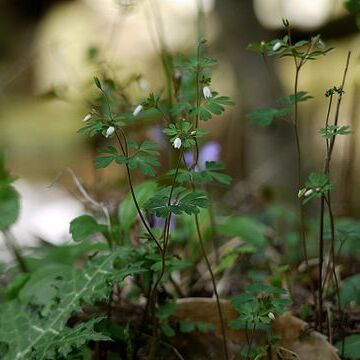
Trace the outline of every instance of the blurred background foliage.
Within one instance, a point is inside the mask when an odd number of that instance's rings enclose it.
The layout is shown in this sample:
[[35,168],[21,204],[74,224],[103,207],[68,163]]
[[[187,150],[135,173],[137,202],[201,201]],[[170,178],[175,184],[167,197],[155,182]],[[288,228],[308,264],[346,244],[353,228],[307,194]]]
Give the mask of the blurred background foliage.
[[[353,136],[339,139],[334,160],[337,171],[334,175],[337,188],[344,191],[336,191],[336,215],[358,217],[360,213],[359,161],[360,79],[360,35],[358,25],[356,2],[336,0],[61,0],[1,0],[0,5],[0,148],[5,150],[8,168],[21,179],[17,186],[23,198],[23,221],[26,214],[33,218],[32,224],[38,224],[37,237],[50,239],[44,227],[51,229],[52,242],[65,235],[58,228],[68,229],[69,220],[82,212],[82,206],[72,201],[73,180],[63,171],[69,167],[74,169],[84,185],[100,198],[106,198],[115,203],[126,195],[115,188],[125,180],[116,167],[95,172],[92,162],[96,144],[76,133],[92,99],[96,96],[92,78],[96,75],[112,78],[125,87],[130,97],[128,101],[135,106],[151,91],[163,91],[164,78],[158,51],[163,46],[173,54],[194,52],[197,43],[199,26],[204,31],[210,55],[219,59],[219,65],[215,70],[212,88],[231,96],[237,104],[221,121],[207,125],[211,130],[211,140],[218,144],[221,159],[234,179],[232,194],[224,197],[227,207],[238,212],[250,212],[265,204],[269,205],[261,220],[272,222],[284,217],[276,202],[288,199],[296,192],[294,139],[292,127],[281,121],[265,129],[255,128],[245,122],[245,114],[260,107],[275,105],[278,98],[293,93],[293,64],[288,60],[264,63],[261,57],[245,49],[249,43],[283,36],[282,18],[289,18],[296,41],[320,33],[327,46],[336,48],[326,58],[305,67],[299,89],[307,91],[315,98],[301,107],[301,133],[307,144],[304,155],[306,172],[320,168],[325,154],[320,133],[326,110],[325,90],[340,83],[347,50],[353,51],[340,122],[351,126]],[[139,136],[156,137],[157,128],[155,124],[133,129]],[[53,199],[62,199],[64,206],[54,207]],[[50,191],[47,186],[56,183],[57,188]],[[36,212],[30,203],[44,209]]]

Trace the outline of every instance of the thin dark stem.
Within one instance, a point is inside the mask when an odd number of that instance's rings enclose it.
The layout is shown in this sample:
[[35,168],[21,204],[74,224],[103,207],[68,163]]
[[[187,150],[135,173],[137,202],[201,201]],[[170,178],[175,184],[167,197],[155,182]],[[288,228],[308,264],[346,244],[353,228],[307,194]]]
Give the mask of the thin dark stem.
[[[322,331],[322,325],[323,303],[323,275],[324,253],[324,219],[325,213],[324,209],[325,197],[324,194],[321,198],[320,211],[320,223],[319,246],[319,268],[318,291],[318,318],[317,316],[319,330]],[[326,137],[326,156],[324,168],[324,173],[328,175],[329,171],[330,157],[330,148],[329,141]],[[325,124],[325,129],[327,129],[329,124],[329,120],[331,111],[333,96],[331,93],[330,97],[329,102]]]
[[[159,242],[156,238],[146,220],[145,219],[144,215],[143,215],[138,202],[136,196],[132,182],[131,173],[127,163],[125,165],[127,173],[127,177],[129,186],[133,200],[135,206],[138,214],[144,226],[151,238],[155,243],[160,252],[161,254],[162,252],[162,248]],[[115,134],[123,153],[126,157],[126,153],[124,147],[118,134],[115,130]]]
[[321,212],[320,221],[320,228],[319,251],[319,265],[318,294],[318,310],[319,308],[318,317],[318,328],[321,333],[322,329],[322,325],[323,303],[323,288],[322,284],[323,274],[324,252],[324,204],[325,200],[323,195],[321,198],[320,214]]
[[215,216],[213,205],[213,203],[210,192],[207,188],[208,200],[208,209],[209,215],[210,225],[212,232],[211,238],[212,238],[215,256],[215,261],[216,265],[218,265],[220,260],[219,257],[219,251],[218,246],[219,248],[218,239],[218,234]]
[[197,128],[199,123],[199,113],[198,108],[199,110],[201,100],[200,91],[200,73],[201,69],[200,64],[200,55],[201,43],[200,41],[197,47],[197,57],[196,76],[195,80],[196,82],[196,106],[197,108],[195,120],[195,128]]
[[223,341],[224,359],[227,360],[229,359],[228,351],[227,346],[227,339],[224,319],[221,307],[219,295],[218,295],[216,283],[214,274],[212,270],[211,265],[207,256],[202,237],[198,216],[196,213],[194,216],[195,217],[195,221],[197,233],[199,241],[203,256],[205,261],[210,275],[214,293],[215,295],[218,313],[220,321],[221,330]]
[[[332,209],[330,191],[327,192],[327,198],[324,194],[321,198],[320,231],[319,252],[319,281],[318,298],[319,310],[318,325],[321,332],[322,328],[323,298],[323,288],[326,284],[326,280],[331,269],[334,279],[339,309],[341,313],[341,306],[339,300],[339,290],[338,281],[335,269],[336,264],[335,253],[335,218]],[[324,247],[324,238],[323,234],[324,230],[324,202],[326,202],[328,209],[330,219],[331,235],[330,255],[328,264],[325,275],[325,279],[323,280]],[[340,110],[345,82],[350,60],[351,53],[348,52],[344,71],[336,108],[335,113],[334,123],[335,129],[338,124]],[[324,172],[328,177],[330,182],[330,167],[335,141],[336,137],[336,133],[330,140],[326,139],[326,146],[327,152],[324,167]],[[332,99],[331,95],[328,110],[325,124],[328,128]]]
[[[157,318],[156,320],[155,310],[158,287],[163,277],[165,272],[166,260],[166,252],[169,239],[170,231],[170,227],[171,217],[172,213],[170,212],[165,222],[164,227],[164,240],[162,250],[160,254],[161,258],[161,268],[160,273],[157,279],[151,292],[150,299],[150,306],[152,311],[153,321],[153,340],[150,347],[149,360],[154,359],[157,351],[158,333]],[[180,166],[183,155],[183,148],[181,148],[176,167],[175,173],[171,187],[168,202],[168,208],[171,204],[171,202],[176,183],[176,181]]]
[[253,327],[251,333],[250,341],[248,341],[248,347],[247,352],[246,359],[248,359],[251,351],[253,341],[254,337],[255,327],[256,329],[256,325],[254,322]]
[[[295,74],[294,91],[295,100],[294,111],[294,123],[293,123],[295,135],[296,142],[297,158],[297,171],[298,189],[300,189],[302,185],[302,165],[301,146],[299,133],[298,122],[298,104],[297,97],[298,89],[299,75],[301,67],[297,66]],[[305,229],[305,224],[304,207],[301,199],[299,199],[299,212],[300,220],[299,229],[299,233],[303,249],[305,262],[307,271],[309,273],[309,264],[307,246],[306,242]],[[311,280],[310,274],[308,273],[310,278]]]

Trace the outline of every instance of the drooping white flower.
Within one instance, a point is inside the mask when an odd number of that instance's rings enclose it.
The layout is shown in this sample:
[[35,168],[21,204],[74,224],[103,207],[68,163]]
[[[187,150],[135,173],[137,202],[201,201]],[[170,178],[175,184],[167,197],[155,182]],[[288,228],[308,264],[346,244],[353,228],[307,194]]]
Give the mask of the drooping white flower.
[[210,98],[212,97],[212,93],[209,87],[208,86],[204,86],[203,88],[203,92],[204,98]]
[[278,50],[282,47],[282,43],[278,41],[279,42],[277,42],[274,44],[272,49],[274,52]]
[[143,109],[143,107],[140,103],[134,110],[133,112],[133,116],[137,116]]
[[106,131],[105,137],[107,138],[111,136],[115,131],[115,128],[112,126],[110,126]]
[[179,149],[181,147],[182,143],[181,139],[179,138],[181,137],[176,137],[173,143],[173,147],[176,149]]
[[269,311],[268,316],[270,319],[271,320],[275,320],[275,316],[271,311],[270,313]]
[[304,194],[305,197],[309,196],[315,191],[312,189],[308,189]]
[[89,112],[83,119],[82,121],[85,122],[89,121],[92,117],[92,116]]

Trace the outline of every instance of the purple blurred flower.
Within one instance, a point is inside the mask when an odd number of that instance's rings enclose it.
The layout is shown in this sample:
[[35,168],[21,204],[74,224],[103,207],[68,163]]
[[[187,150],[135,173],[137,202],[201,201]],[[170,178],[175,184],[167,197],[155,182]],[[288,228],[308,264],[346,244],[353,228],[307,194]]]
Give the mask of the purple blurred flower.
[[164,135],[162,131],[162,127],[158,125],[155,125],[149,129],[149,136],[152,140],[157,142],[160,146],[162,148],[164,148],[166,146],[167,142]]
[[[152,218],[152,223],[153,227],[162,228],[164,227],[165,222],[165,218],[158,217],[154,215]],[[176,220],[175,216],[171,216],[170,223],[170,229],[174,229],[176,226]]]
[[[218,161],[220,158],[221,147],[220,144],[214,141],[211,141],[207,143],[200,149],[197,170],[200,170],[205,168],[205,163],[208,161]],[[188,166],[192,165],[194,161],[194,155],[192,152],[188,152],[184,154],[185,161]]]

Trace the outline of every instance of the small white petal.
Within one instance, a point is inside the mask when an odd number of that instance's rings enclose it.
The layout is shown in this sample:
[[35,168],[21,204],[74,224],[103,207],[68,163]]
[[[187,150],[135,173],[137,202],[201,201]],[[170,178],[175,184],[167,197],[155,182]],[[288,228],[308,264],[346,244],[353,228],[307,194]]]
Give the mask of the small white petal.
[[274,52],[280,49],[282,46],[281,42],[276,42],[273,47],[272,49]]
[[193,132],[192,130],[190,134],[193,136],[196,135],[196,131],[194,130]]
[[268,316],[271,320],[275,320],[275,316],[271,311],[270,313],[269,311]]
[[143,107],[141,104],[139,105],[135,108],[133,112],[133,116],[137,116],[143,109]]
[[173,143],[173,147],[176,149],[179,149],[181,147],[182,143],[181,139],[178,137],[176,138],[175,139]]
[[204,98],[210,98],[212,97],[212,93],[209,87],[208,86],[204,86],[203,88],[203,92]]
[[92,116],[90,113],[88,114],[84,117],[82,121],[85,122],[89,121],[92,117]]
[[115,128],[112,126],[110,126],[107,130],[105,136],[107,138],[111,136],[115,131]]
[[305,197],[309,196],[315,191],[312,189],[308,189],[304,194]]

